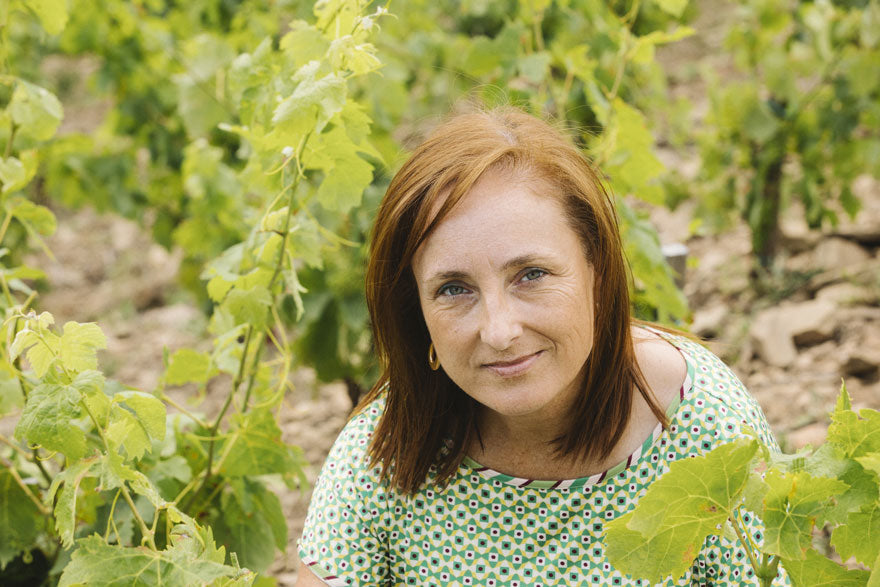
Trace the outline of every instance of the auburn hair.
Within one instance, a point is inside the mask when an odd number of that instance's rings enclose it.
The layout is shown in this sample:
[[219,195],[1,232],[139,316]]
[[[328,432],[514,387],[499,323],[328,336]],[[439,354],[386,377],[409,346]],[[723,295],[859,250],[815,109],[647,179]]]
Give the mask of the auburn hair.
[[578,397],[569,423],[556,440],[557,454],[604,459],[619,441],[628,423],[634,388],[640,392],[659,421],[666,423],[665,414],[649,389],[636,361],[631,332],[629,277],[614,204],[594,168],[564,132],[520,110],[508,107],[456,115],[436,127],[396,173],[379,207],[375,221],[366,276],[366,297],[382,376],[361,401],[360,409],[384,394],[386,403],[368,448],[372,461],[381,464],[382,476],[403,493],[415,493],[426,481],[430,471],[436,473],[435,481],[441,484],[456,472],[476,431],[477,404],[441,370],[432,371],[428,363],[429,333],[421,311],[419,296],[411,265],[415,251],[447,214],[486,172],[498,170],[548,186],[563,203],[571,227],[581,239],[585,256],[596,274],[593,293],[596,307],[592,349],[587,360],[582,392]]

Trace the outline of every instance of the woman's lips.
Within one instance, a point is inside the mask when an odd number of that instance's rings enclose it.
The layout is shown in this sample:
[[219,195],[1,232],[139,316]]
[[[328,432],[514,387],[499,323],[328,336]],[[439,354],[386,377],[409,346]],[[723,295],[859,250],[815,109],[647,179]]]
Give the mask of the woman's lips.
[[491,363],[485,363],[483,367],[502,377],[515,377],[523,374],[530,369],[542,352],[542,351],[520,357],[511,361],[499,361]]

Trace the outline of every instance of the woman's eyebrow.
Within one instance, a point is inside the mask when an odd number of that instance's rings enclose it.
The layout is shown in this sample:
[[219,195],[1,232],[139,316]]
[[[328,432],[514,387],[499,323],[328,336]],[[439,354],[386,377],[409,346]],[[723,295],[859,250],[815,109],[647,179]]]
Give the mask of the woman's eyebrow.
[[546,259],[537,254],[531,253],[521,255],[513,258],[504,263],[502,267],[503,270],[535,264],[547,263]]
[[[506,271],[515,268],[535,264],[548,263],[546,258],[534,253],[529,253],[517,256],[507,261],[502,265],[501,270]],[[467,272],[459,270],[449,270],[445,271],[439,271],[431,275],[426,281],[430,283],[438,281],[465,279],[470,275]]]

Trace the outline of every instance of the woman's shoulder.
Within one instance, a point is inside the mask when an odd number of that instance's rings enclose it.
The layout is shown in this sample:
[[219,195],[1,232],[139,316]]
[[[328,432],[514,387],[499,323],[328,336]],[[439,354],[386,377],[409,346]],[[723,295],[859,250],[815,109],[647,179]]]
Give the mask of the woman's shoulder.
[[[753,430],[767,446],[776,447],[777,444],[764,414],[757,401],[729,366],[701,343],[680,334],[651,329],[679,350],[687,363],[688,375],[688,389],[684,390],[681,409],[700,412],[706,415],[713,427],[718,433],[715,440],[733,439]],[[688,414],[692,419],[697,414]]]
[[369,455],[369,447],[379,420],[384,410],[385,402],[384,394],[372,401],[359,407],[351,416],[348,421],[338,435],[326,459],[324,467],[325,472],[330,473],[343,470],[348,474],[355,471],[365,471],[371,468],[371,459]]

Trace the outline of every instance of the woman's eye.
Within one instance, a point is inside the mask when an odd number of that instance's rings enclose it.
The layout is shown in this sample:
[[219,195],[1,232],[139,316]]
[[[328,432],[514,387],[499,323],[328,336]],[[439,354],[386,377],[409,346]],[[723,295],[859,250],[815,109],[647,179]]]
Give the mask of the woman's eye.
[[460,285],[452,284],[448,284],[441,287],[438,291],[438,295],[443,296],[454,296],[461,295],[466,293],[466,289]]
[[525,282],[532,281],[538,279],[546,274],[546,271],[539,269],[530,269],[524,273],[521,280]]

